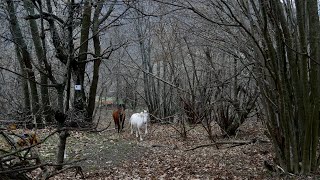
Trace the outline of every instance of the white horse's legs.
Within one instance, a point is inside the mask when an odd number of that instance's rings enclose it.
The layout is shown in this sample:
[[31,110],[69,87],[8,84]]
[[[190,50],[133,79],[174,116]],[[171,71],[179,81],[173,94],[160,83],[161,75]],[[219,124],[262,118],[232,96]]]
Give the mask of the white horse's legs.
[[147,134],[147,121],[145,124],[145,134]]
[[140,141],[144,140],[142,139],[142,135],[139,127],[137,127],[139,133],[140,139]]

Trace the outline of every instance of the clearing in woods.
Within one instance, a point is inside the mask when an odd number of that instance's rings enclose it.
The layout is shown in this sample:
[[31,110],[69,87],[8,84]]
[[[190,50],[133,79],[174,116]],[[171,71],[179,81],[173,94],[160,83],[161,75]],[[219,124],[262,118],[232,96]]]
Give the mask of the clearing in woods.
[[[110,117],[101,119],[103,125],[112,122],[110,127],[106,130],[98,133],[82,132],[72,132],[68,139],[66,152],[67,156],[66,161],[73,161],[85,158],[87,160],[77,163],[83,167],[84,173],[86,179],[173,179],[269,179],[280,178],[279,173],[273,173],[267,170],[264,165],[264,161],[272,162],[273,153],[272,149],[272,145],[263,133],[264,129],[260,122],[252,121],[247,121],[241,127],[236,137],[228,138],[222,138],[221,133],[217,125],[214,125],[214,130],[217,142],[247,142],[255,139],[256,141],[244,145],[234,144],[222,144],[215,146],[200,147],[193,150],[190,149],[198,146],[212,143],[208,138],[202,126],[198,125],[193,128],[189,127],[188,135],[187,139],[182,139],[176,129],[176,125],[153,124],[149,126],[148,133],[142,142],[138,141],[135,136],[130,134],[130,128],[128,122],[129,116],[127,114],[124,132],[118,134],[114,128],[114,124],[109,114],[102,117]],[[40,146],[41,155],[44,160],[49,161],[54,160],[54,156],[56,149],[57,136],[54,136]],[[80,179],[80,176],[74,177],[74,172],[70,171],[56,176],[51,179]],[[49,130],[43,130],[38,132],[42,138],[50,133]]]

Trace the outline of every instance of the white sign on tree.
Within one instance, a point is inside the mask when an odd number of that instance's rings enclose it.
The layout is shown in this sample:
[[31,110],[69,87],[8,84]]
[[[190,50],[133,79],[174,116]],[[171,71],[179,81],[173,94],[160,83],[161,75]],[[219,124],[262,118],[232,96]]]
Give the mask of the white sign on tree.
[[81,89],[81,85],[75,85],[75,90],[80,91]]

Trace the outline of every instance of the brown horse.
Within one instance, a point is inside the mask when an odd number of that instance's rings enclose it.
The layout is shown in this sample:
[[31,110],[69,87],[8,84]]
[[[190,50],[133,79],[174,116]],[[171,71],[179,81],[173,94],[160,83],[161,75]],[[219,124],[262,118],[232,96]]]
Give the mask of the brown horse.
[[124,128],[125,114],[125,109],[122,107],[118,107],[117,109],[112,112],[114,113],[112,113],[115,125],[115,128],[118,129],[118,133],[120,133],[120,131]]

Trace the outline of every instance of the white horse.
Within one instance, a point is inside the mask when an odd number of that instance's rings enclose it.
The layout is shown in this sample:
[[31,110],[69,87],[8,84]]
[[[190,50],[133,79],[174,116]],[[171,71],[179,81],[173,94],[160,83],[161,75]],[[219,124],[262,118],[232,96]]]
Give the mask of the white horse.
[[147,134],[147,122],[149,115],[149,114],[145,109],[144,112],[138,113],[136,113],[132,114],[131,118],[130,119],[131,130],[131,134],[133,134],[133,129],[136,128],[137,128],[136,133],[136,137],[140,136],[140,141],[144,140],[142,138],[142,136],[140,130],[140,129],[144,124],[145,126],[145,134]]

